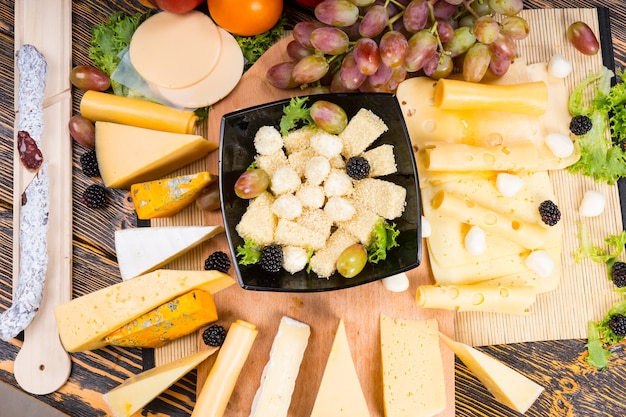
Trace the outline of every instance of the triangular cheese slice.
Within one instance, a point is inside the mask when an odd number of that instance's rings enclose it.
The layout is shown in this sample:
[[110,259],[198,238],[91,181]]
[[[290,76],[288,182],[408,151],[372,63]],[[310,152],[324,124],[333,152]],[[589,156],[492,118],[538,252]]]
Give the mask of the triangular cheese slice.
[[348,340],[343,320],[340,320],[315,402],[311,417],[333,417],[338,416],[361,417],[370,416],[366,400],[361,387],[351,354]]
[[168,226],[164,227],[144,227],[115,230],[115,246],[117,258],[122,279],[126,280],[157,269],[196,246],[223,231],[222,226]]
[[134,183],[157,179],[202,157],[217,148],[217,144],[209,141],[198,135],[173,133],[142,128],[107,122],[96,122],[95,126],[96,134],[96,154],[102,179],[106,187],[127,189]]
[[207,349],[194,354],[148,370],[139,374],[130,377],[117,387],[103,395],[104,400],[111,410],[114,417],[129,417],[142,408],[210,356],[218,350],[218,348]]
[[455,341],[440,333],[440,337],[469,369],[494,396],[496,400],[522,414],[528,410],[544,390],[541,386],[503,363],[468,345]]

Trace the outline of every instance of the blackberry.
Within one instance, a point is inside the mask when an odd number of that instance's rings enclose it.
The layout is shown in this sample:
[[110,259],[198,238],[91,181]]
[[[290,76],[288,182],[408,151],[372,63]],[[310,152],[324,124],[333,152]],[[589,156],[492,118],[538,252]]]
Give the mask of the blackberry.
[[273,273],[279,272],[282,267],[283,255],[282,246],[275,244],[264,246],[261,252],[261,257],[260,261],[261,267],[264,271],[268,272]]
[[626,263],[618,261],[612,265],[611,270],[611,278],[613,282],[617,287],[621,288],[626,286]]
[[560,211],[558,207],[552,200],[547,200],[542,202],[539,206],[539,213],[543,222],[549,226],[553,226],[557,224],[561,217]]
[[231,262],[229,257],[225,252],[221,251],[216,251],[209,255],[206,259],[204,265],[204,270],[216,270],[225,273],[227,273],[231,265]]
[[222,345],[225,339],[226,335],[226,331],[223,326],[215,324],[205,329],[202,334],[202,338],[204,343],[209,346],[218,347]]
[[84,203],[90,208],[94,209],[103,207],[106,202],[106,189],[102,186],[97,184],[93,184],[88,187],[83,193],[81,200]]
[[588,116],[582,115],[577,115],[572,118],[570,122],[569,128],[571,132],[575,135],[583,135],[588,132],[592,128],[592,124],[591,120]]
[[371,168],[369,163],[367,159],[363,157],[358,156],[350,157],[346,163],[346,173],[352,178],[356,180],[360,180],[368,177]]
[[82,170],[84,174],[90,177],[100,177],[100,173],[95,150],[91,150],[84,153],[80,156],[80,163]]
[[608,325],[615,335],[620,336],[626,336],[626,316],[621,314],[617,314],[610,317]]

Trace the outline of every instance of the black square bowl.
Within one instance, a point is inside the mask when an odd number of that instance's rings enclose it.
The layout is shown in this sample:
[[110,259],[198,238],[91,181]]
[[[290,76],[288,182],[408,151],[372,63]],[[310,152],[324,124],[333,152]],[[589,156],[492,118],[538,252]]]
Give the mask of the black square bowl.
[[268,125],[278,127],[284,108],[290,100],[286,99],[236,111],[222,116],[220,137],[219,183],[223,219],[234,267],[241,287],[250,290],[288,292],[313,292],[344,289],[382,279],[418,267],[421,261],[421,205],[417,172],[411,143],[396,95],[383,93],[339,93],[313,95],[309,96],[308,106],[318,100],[326,100],[337,104],[345,110],[350,120],[361,108],[368,109],[383,119],[388,127],[387,131],[373,143],[371,147],[387,144],[393,145],[398,169],[396,173],[381,178],[402,186],[407,190],[406,206],[402,216],[393,220],[400,232],[397,240],[399,245],[387,252],[387,259],[376,264],[367,263],[364,269],[354,278],[345,278],[338,273],[328,278],[319,278],[315,273],[303,271],[293,274],[283,270],[275,274],[265,272],[257,265],[239,265],[236,256],[236,248],[245,243],[235,229],[248,205],[248,201],[237,197],[234,191],[234,185],[241,173],[245,171],[254,160],[256,153],[253,141],[255,134],[260,127]]

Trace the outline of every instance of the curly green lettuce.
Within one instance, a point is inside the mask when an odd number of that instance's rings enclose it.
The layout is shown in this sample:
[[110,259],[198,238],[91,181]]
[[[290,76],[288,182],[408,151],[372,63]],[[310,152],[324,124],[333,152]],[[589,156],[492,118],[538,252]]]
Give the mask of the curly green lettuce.
[[239,245],[236,249],[236,257],[239,258],[239,264],[244,265],[248,265],[255,264],[259,262],[261,257],[261,252],[258,245],[254,241],[250,240],[245,240],[243,246]]
[[287,19],[283,15],[280,20],[270,30],[255,36],[244,36],[236,35],[235,38],[242,51],[245,61],[244,71],[246,71],[260,58],[263,53],[269,49],[272,45],[283,37],[284,32]]
[[283,108],[283,115],[280,121],[280,131],[283,136],[287,135],[289,131],[301,125],[308,126],[313,125],[314,122],[310,115],[310,109],[307,104],[309,98],[305,96],[306,97],[295,97],[291,98],[289,104]]
[[398,246],[397,239],[400,232],[396,229],[396,224],[386,222],[384,218],[380,218],[377,222],[372,233],[373,237],[372,242],[367,246],[368,261],[375,264],[386,259],[387,253],[391,248]]

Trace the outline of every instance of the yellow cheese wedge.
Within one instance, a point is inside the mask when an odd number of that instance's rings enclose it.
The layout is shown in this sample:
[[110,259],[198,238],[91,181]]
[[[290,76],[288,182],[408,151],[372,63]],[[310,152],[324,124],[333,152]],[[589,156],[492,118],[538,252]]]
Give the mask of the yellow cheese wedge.
[[443,363],[439,347],[438,328],[436,319],[420,320],[414,320],[394,319],[381,314],[380,321],[384,408],[386,417],[427,417],[435,415],[446,408],[446,399],[444,381]]
[[171,341],[196,331],[201,327],[218,319],[218,313],[212,295],[206,291],[194,290],[165,303],[153,310],[141,316],[108,335],[104,340],[109,344],[117,346],[151,348],[158,348]]
[[70,352],[98,349],[106,344],[105,337],[117,329],[159,306],[179,296],[195,289],[201,289],[213,294],[234,284],[234,280],[228,275],[215,271],[194,271],[159,270],[87,294],[55,307],[54,313],[61,340],[65,349]]
[[529,314],[536,298],[536,290],[531,286],[501,286],[481,284],[473,285],[422,285],[418,287],[416,294],[416,302],[420,307],[453,310],[462,312],[471,311],[494,312],[512,314]]
[[544,390],[543,387],[506,365],[482,352],[468,345],[453,340],[440,333],[441,338],[445,343],[494,396],[496,400],[522,414],[528,410]]
[[254,324],[242,320],[238,320],[229,327],[226,338],[201,390],[192,413],[192,417],[219,417],[223,416],[238,378],[245,363],[258,332]]
[[194,84],[206,76],[215,66],[220,58],[221,42],[219,30],[207,14],[197,11],[193,11],[183,14],[161,12],[146,19],[137,29],[132,36],[129,47],[129,55],[132,65],[143,78],[155,84],[170,88],[180,88]]
[[361,387],[353,360],[343,320],[340,320],[330,352],[311,415],[311,417],[366,417],[370,415],[367,403]]
[[306,324],[284,316],[281,321],[270,351],[270,357],[263,371],[261,378],[261,383],[254,397],[251,409],[250,417],[286,417],[287,415],[296,381],[310,334],[310,327]]
[[192,203],[206,186],[216,180],[216,176],[212,175],[208,172],[204,171],[199,173],[133,184],[130,189],[130,192],[138,218],[143,220],[157,218],[172,217]]
[[104,400],[108,406],[114,417],[129,417],[133,415],[142,408],[218,350],[218,348],[211,348],[148,370],[127,379],[120,385],[103,395]]
[[186,252],[224,231],[223,226],[166,226],[162,227],[142,227],[115,230],[115,246],[117,259],[122,279],[127,280],[159,268],[165,265]]
[[208,141],[201,136],[195,135],[165,132],[106,122],[96,122],[96,152],[102,179],[106,187],[128,189],[133,183],[157,179],[204,156],[217,148],[217,144]]

